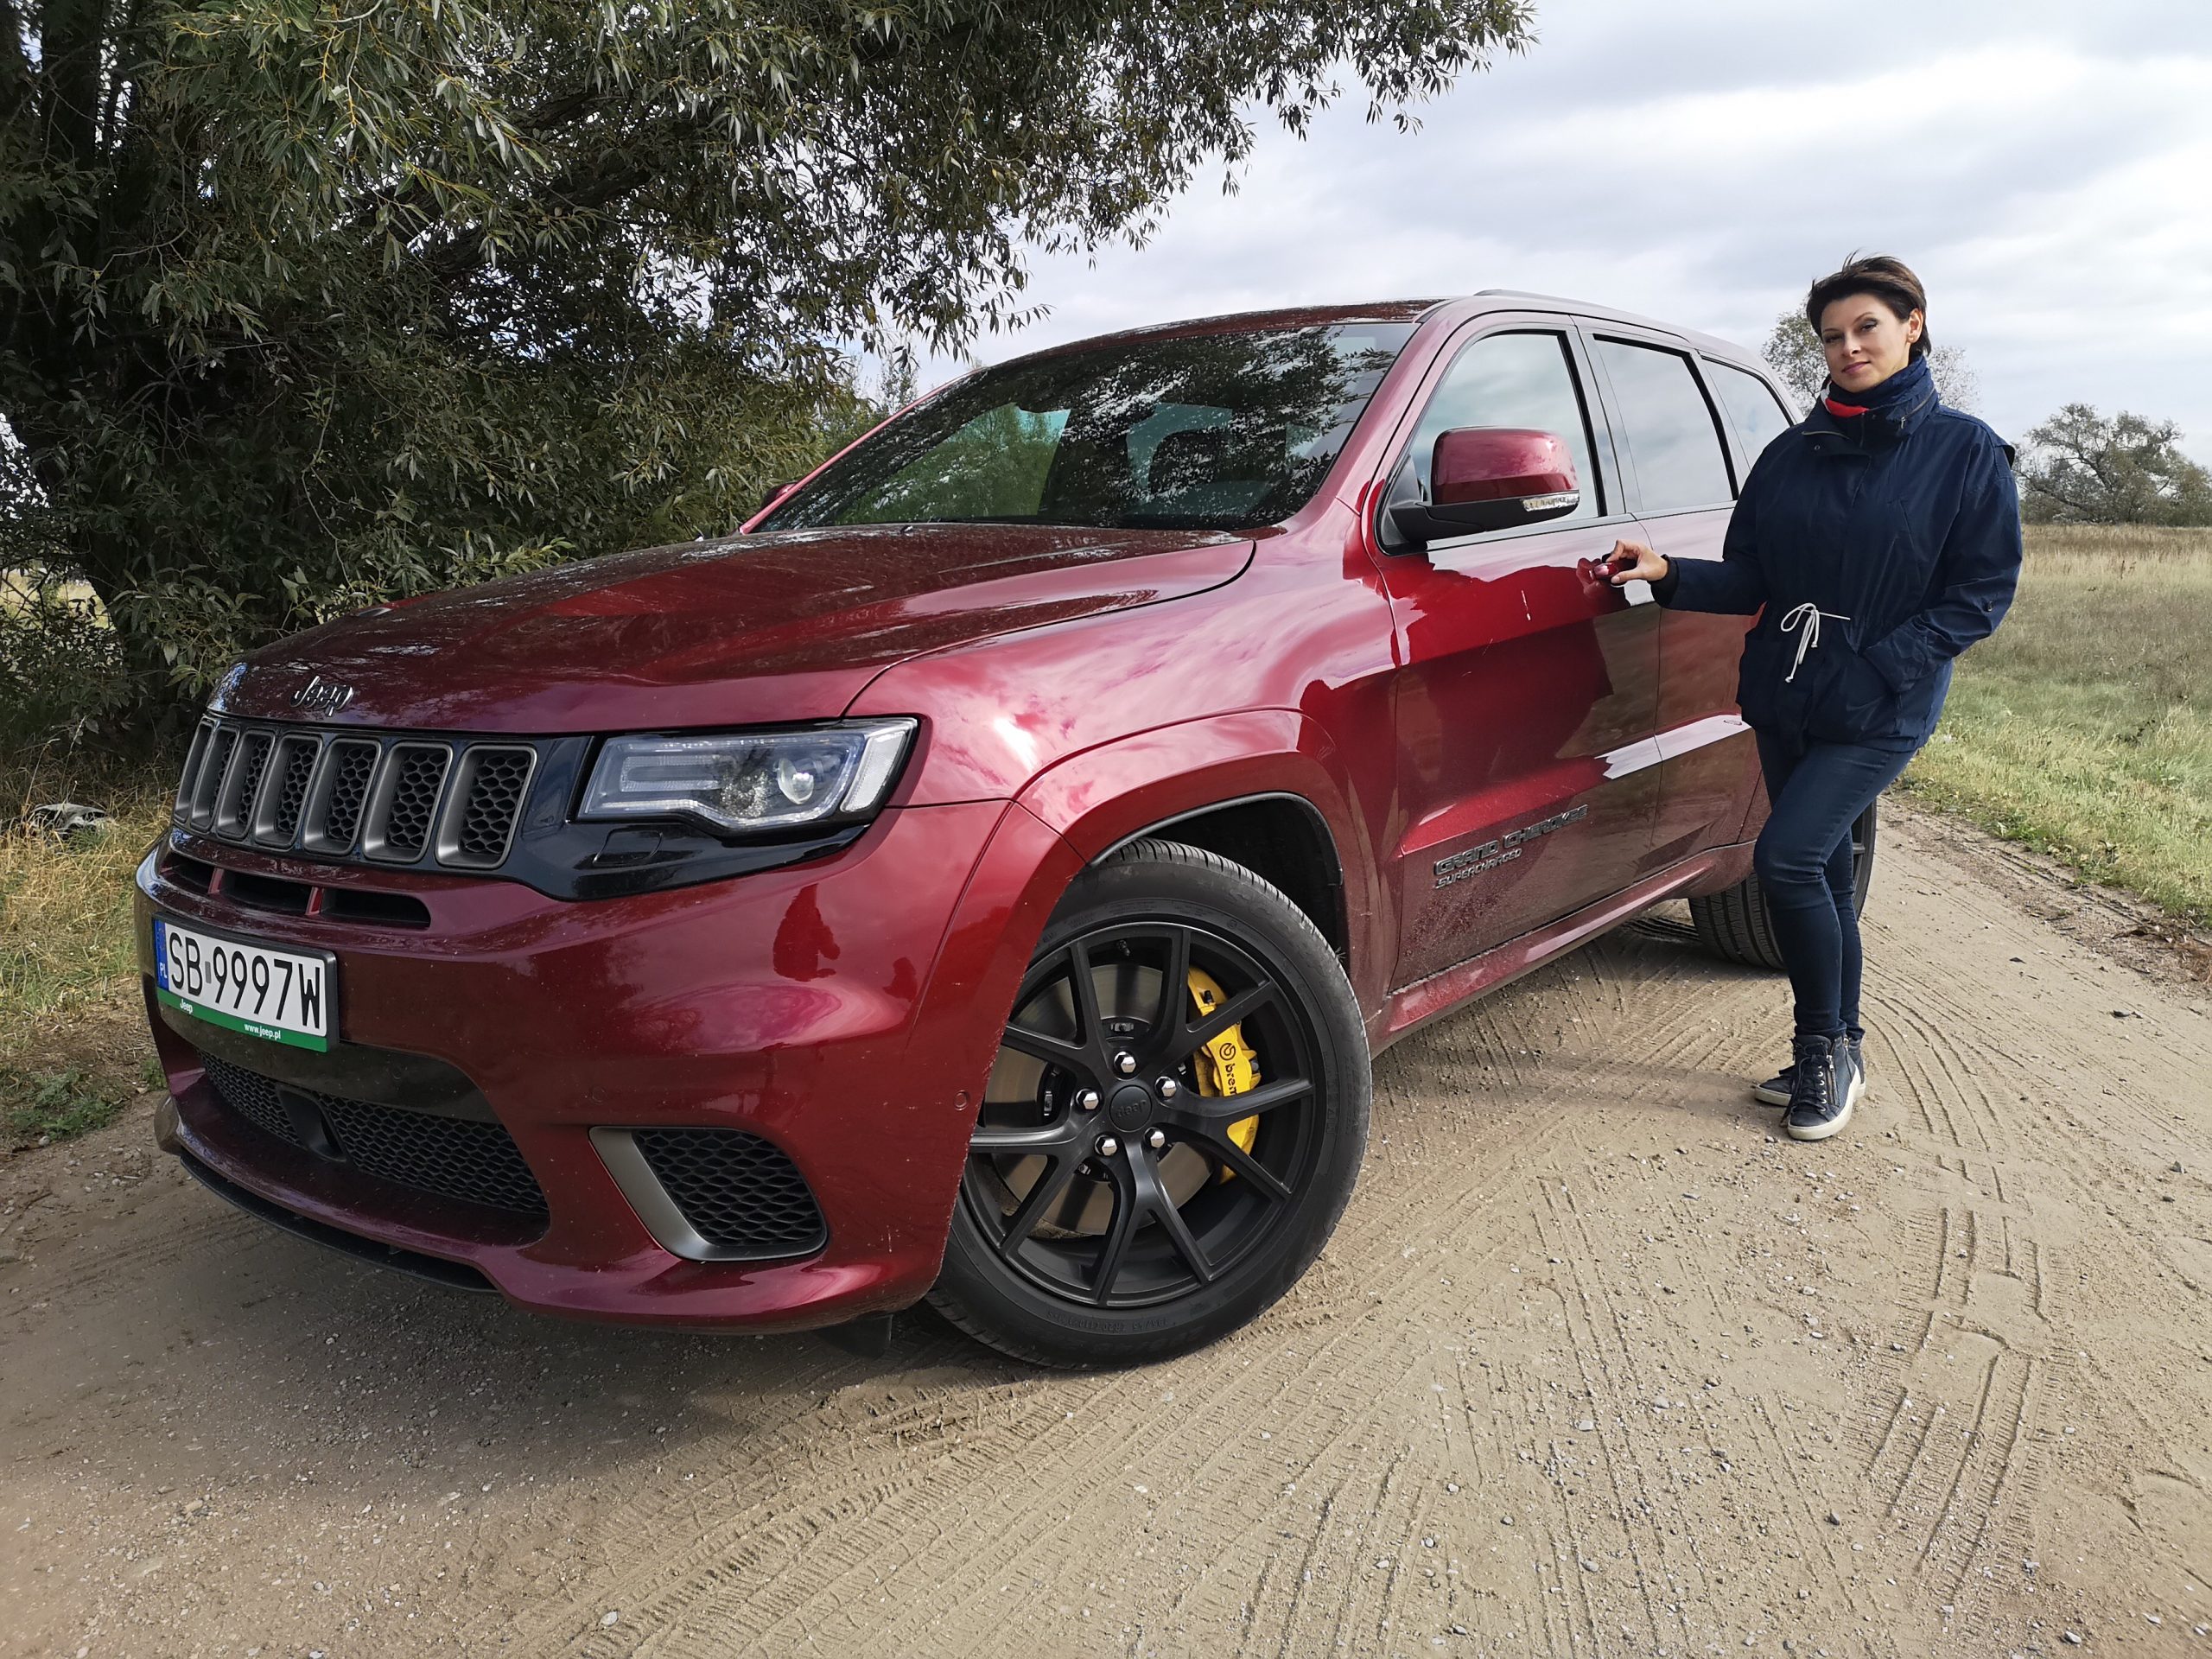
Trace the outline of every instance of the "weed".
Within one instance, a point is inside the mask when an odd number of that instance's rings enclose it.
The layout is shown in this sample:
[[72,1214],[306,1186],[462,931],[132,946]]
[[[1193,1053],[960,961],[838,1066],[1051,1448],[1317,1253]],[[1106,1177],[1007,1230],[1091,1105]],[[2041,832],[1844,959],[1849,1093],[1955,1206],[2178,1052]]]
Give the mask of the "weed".
[[113,1122],[129,1096],[79,1069],[25,1072],[0,1071],[0,1103],[5,1103],[5,1126],[15,1136],[40,1143],[72,1139]]

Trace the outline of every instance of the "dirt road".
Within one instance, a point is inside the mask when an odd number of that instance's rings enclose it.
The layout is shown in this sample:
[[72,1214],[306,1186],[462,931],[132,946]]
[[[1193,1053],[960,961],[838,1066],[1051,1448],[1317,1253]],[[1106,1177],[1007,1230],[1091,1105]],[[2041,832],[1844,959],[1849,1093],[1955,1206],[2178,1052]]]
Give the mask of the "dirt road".
[[2212,1653],[2212,1015],[2202,994],[2114,957],[2096,908],[1940,821],[1896,819],[1870,915],[1872,1109],[1820,1148],[1781,1141],[1739,1081],[1774,1061],[1785,995],[1775,981],[1719,967],[1661,925],[1614,937],[1407,1042],[1378,1063],[1376,1131],[1359,1193],[1320,1266],[1259,1325],[1200,1356],[1121,1376],[1042,1376],[995,1359],[924,1317],[874,1362],[809,1340],[711,1339],[563,1326],[359,1268],[233,1215],[150,1150],[143,1121],[0,1168],[0,1653],[82,1655],[1465,1655]]

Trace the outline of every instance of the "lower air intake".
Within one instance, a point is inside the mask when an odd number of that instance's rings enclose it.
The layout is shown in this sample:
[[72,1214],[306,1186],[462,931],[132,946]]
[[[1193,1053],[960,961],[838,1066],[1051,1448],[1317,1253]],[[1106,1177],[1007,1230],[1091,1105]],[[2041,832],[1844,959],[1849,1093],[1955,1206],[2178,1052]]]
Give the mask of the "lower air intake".
[[[339,1160],[372,1177],[446,1198],[542,1218],[548,1212],[543,1193],[505,1128],[496,1122],[419,1112],[324,1093],[279,1082],[205,1053],[201,1062],[216,1095],[232,1112],[289,1144],[321,1151],[334,1146]],[[315,1148],[300,1134],[295,1105],[306,1109],[310,1125],[318,1118],[327,1134],[326,1147]]]
[[811,1254],[827,1243],[827,1228],[810,1187],[787,1155],[766,1140],[740,1130],[690,1128],[651,1128],[632,1132],[638,1150],[693,1231],[718,1249],[766,1258]]

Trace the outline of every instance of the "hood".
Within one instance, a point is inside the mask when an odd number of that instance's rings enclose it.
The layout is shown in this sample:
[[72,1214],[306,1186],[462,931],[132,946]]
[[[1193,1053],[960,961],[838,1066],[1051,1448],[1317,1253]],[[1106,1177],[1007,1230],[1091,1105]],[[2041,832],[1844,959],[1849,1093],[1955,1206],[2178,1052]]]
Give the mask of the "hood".
[[243,717],[300,721],[311,712],[296,696],[318,678],[323,703],[352,689],[325,724],[533,734],[749,724],[837,717],[883,669],[917,655],[999,634],[1193,594],[1234,579],[1252,555],[1248,538],[1185,531],[1101,531],[1040,525],[861,526],[735,537],[619,555],[353,614],[256,652],[217,696],[217,707]]

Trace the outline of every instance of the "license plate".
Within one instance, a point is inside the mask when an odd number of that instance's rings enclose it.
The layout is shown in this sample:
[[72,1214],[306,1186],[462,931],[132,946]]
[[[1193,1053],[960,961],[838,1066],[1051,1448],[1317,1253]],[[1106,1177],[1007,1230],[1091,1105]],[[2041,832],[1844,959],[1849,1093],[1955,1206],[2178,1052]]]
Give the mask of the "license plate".
[[157,917],[152,925],[159,1001],[188,1014],[222,1027],[290,1046],[327,1052],[335,993],[334,959],[326,954],[307,955],[213,935]]

